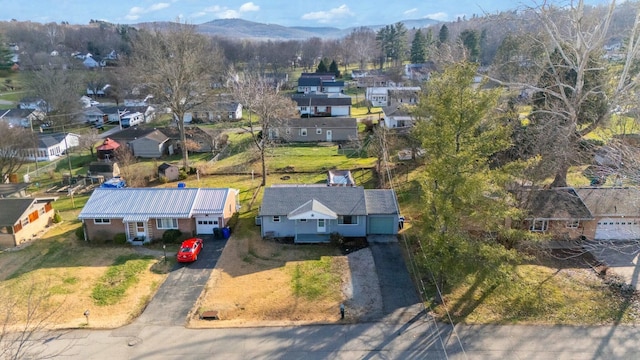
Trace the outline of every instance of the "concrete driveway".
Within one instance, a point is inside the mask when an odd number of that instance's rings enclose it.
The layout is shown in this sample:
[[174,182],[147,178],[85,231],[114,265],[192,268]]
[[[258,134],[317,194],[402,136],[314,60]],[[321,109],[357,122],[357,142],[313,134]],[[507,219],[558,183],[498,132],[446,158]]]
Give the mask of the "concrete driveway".
[[608,241],[591,241],[582,246],[587,249],[597,260],[605,264],[617,275],[624,279],[625,283],[630,284],[634,289],[638,289],[640,270],[638,260],[640,253],[640,241],[621,241],[612,240]]
[[[172,270],[142,314],[131,325],[149,325],[184,326],[190,312],[201,293],[226,244],[227,240],[215,239],[211,236],[200,236],[204,241],[204,246],[196,262],[184,264],[178,263]],[[175,256],[174,252],[166,256]]]

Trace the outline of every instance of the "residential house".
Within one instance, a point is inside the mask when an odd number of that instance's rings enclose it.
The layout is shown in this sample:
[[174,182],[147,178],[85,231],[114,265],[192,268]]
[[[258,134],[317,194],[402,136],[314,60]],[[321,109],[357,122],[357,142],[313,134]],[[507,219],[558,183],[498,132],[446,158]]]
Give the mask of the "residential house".
[[158,130],[151,128],[141,128],[136,126],[127,128],[110,135],[110,138],[120,144],[120,146],[125,146],[131,150],[134,156],[139,157],[154,158],[158,158],[165,154],[173,154],[174,146],[166,135]]
[[14,108],[12,109],[4,110],[0,110],[0,120],[7,122],[10,126],[29,128],[33,129],[33,124],[38,124],[44,119],[46,114],[40,110],[28,109],[24,109]]
[[98,56],[94,56],[90,54],[87,54],[84,59],[83,61],[83,65],[87,68],[89,69],[93,69],[106,66],[106,61],[100,57]]
[[523,227],[531,231],[551,234],[554,238],[561,239],[575,239],[585,236],[585,224],[595,219],[594,217],[574,188],[566,187],[562,188],[542,189],[525,189],[516,193],[516,197],[526,212]]
[[[87,87],[86,94],[87,96],[102,97],[106,95],[106,93],[107,89],[112,85],[108,84],[107,84],[99,88],[91,88]],[[88,58],[93,60],[91,56],[88,56]],[[105,65],[100,65],[103,66]]]
[[335,81],[335,74],[331,73],[302,73],[301,77],[298,80],[297,92],[306,94],[311,93],[343,93],[345,85],[343,81]]
[[129,97],[124,99],[124,106],[128,107],[141,106],[148,106],[152,105],[150,103],[151,99],[153,99],[153,95],[146,95],[148,96],[140,97]]
[[27,149],[24,154],[26,159],[41,161],[52,161],[61,157],[65,154],[68,149],[79,146],[79,135],[72,133],[42,133],[38,135],[38,148]]
[[169,181],[174,181],[179,179],[179,167],[175,165],[166,163],[164,163],[158,166],[158,177],[160,178],[164,178]]
[[436,67],[434,62],[430,61],[426,63],[416,64],[406,64],[404,70],[404,76],[406,79],[420,82],[429,80],[432,72],[436,71]]
[[25,97],[19,100],[18,107],[20,109],[25,109],[38,110],[45,113],[49,110],[48,105],[44,99],[33,97]]
[[366,70],[352,70],[351,74],[351,78],[356,80],[368,76],[369,72]]
[[395,194],[393,190],[366,190],[361,187],[329,187],[325,185],[283,185],[269,187],[264,189],[263,201],[258,214],[258,221],[261,225],[261,233],[262,237],[293,238],[294,243],[314,243],[329,242],[332,232],[344,237],[362,237],[379,234],[390,235],[397,235],[398,227],[399,213]]
[[81,211],[79,217],[83,224],[86,240],[91,241],[111,240],[116,234],[125,233],[128,242],[136,244],[145,243],[162,238],[164,232],[171,229],[179,230],[183,235],[192,236],[203,234],[213,234],[214,230],[226,227],[233,214],[239,209],[238,190],[227,188],[123,188],[119,189],[99,188],[94,191]]
[[604,187],[591,187],[587,188],[577,188],[576,191],[595,219],[589,222],[584,222],[584,236],[589,239],[596,240],[635,240],[640,239],[640,191],[636,188]]
[[18,246],[25,242],[36,238],[49,226],[53,223],[54,211],[50,203],[55,199],[17,198],[0,198],[0,248],[8,248]]
[[323,117],[348,117],[351,115],[352,99],[351,97],[343,94],[297,94],[292,96],[292,100],[296,103],[298,111],[302,117],[312,117],[316,116]]
[[405,129],[413,126],[414,122],[412,111],[416,106],[405,104],[395,104],[391,106],[386,106],[382,108],[384,116],[381,125],[389,129]]
[[416,104],[418,100],[421,89],[420,87],[389,87],[386,86],[382,87],[367,87],[365,94],[365,98],[374,106],[379,107],[389,106],[395,103],[399,103]]
[[86,123],[95,126],[100,126],[105,123],[104,119],[109,117],[103,112],[100,108],[96,106],[90,106],[83,109],[83,115]]
[[104,123],[112,123],[119,124],[122,116],[129,112],[126,106],[99,106],[100,110],[104,113],[105,117]]
[[231,101],[225,102],[217,102],[209,106],[198,109],[188,113],[185,113],[184,118],[184,123],[201,123],[234,120],[238,120],[242,119],[243,113],[243,108],[241,103]]
[[[213,152],[216,147],[216,143],[214,137],[199,127],[195,126],[185,126],[185,136],[189,144],[188,151],[193,152],[200,153]],[[171,139],[172,149],[180,149],[181,137],[179,130],[175,125],[171,127],[166,127],[158,128],[158,130]]]
[[310,118],[304,118],[286,119],[273,128],[269,129],[269,139],[278,140],[293,142],[338,142],[353,141],[358,139],[358,134],[357,121],[355,118],[331,117],[315,117]]
[[128,142],[127,145],[132,152],[134,156],[144,158],[159,158],[169,153],[169,147],[171,144],[170,140],[167,136],[157,129],[153,129],[150,133]]

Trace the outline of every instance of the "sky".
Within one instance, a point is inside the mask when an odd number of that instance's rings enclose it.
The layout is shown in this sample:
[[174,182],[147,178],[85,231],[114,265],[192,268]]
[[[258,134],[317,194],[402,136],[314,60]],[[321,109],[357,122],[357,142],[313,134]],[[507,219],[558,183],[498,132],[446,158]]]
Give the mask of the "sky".
[[[475,14],[495,13],[496,11],[516,9],[534,5],[534,0],[398,0],[394,1],[384,0],[258,0],[249,1],[173,0],[0,0],[0,21],[16,20],[43,23],[67,21],[72,24],[88,24],[90,20],[102,20],[116,24],[134,24],[143,22],[179,20],[186,23],[199,24],[217,19],[236,18],[263,23],[287,26],[329,26],[343,29],[357,26],[390,24],[403,20],[427,18],[440,21],[451,21],[464,16],[468,18]],[[606,0],[587,0],[586,3],[606,3]],[[559,4],[567,3],[568,0],[551,0]]]

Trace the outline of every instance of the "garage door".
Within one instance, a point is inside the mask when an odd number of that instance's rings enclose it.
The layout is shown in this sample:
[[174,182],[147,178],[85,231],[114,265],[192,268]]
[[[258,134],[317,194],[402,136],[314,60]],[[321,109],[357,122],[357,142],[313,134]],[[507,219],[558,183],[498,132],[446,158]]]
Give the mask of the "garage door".
[[218,220],[211,219],[207,218],[197,218],[196,221],[196,230],[197,234],[213,234],[213,229],[219,227]]
[[368,230],[368,234],[395,234],[397,225],[395,217],[369,217]]
[[598,222],[595,235],[595,240],[629,240],[640,239],[640,221],[637,219],[622,219],[619,218],[615,219],[602,219]]

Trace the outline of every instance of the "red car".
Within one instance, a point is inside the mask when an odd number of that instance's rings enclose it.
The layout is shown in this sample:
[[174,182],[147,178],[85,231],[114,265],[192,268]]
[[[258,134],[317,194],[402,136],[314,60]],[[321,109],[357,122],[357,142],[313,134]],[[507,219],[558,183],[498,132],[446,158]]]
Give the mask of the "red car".
[[182,242],[181,246],[177,254],[177,262],[191,262],[196,261],[199,254],[203,247],[203,240],[199,238],[191,238]]

